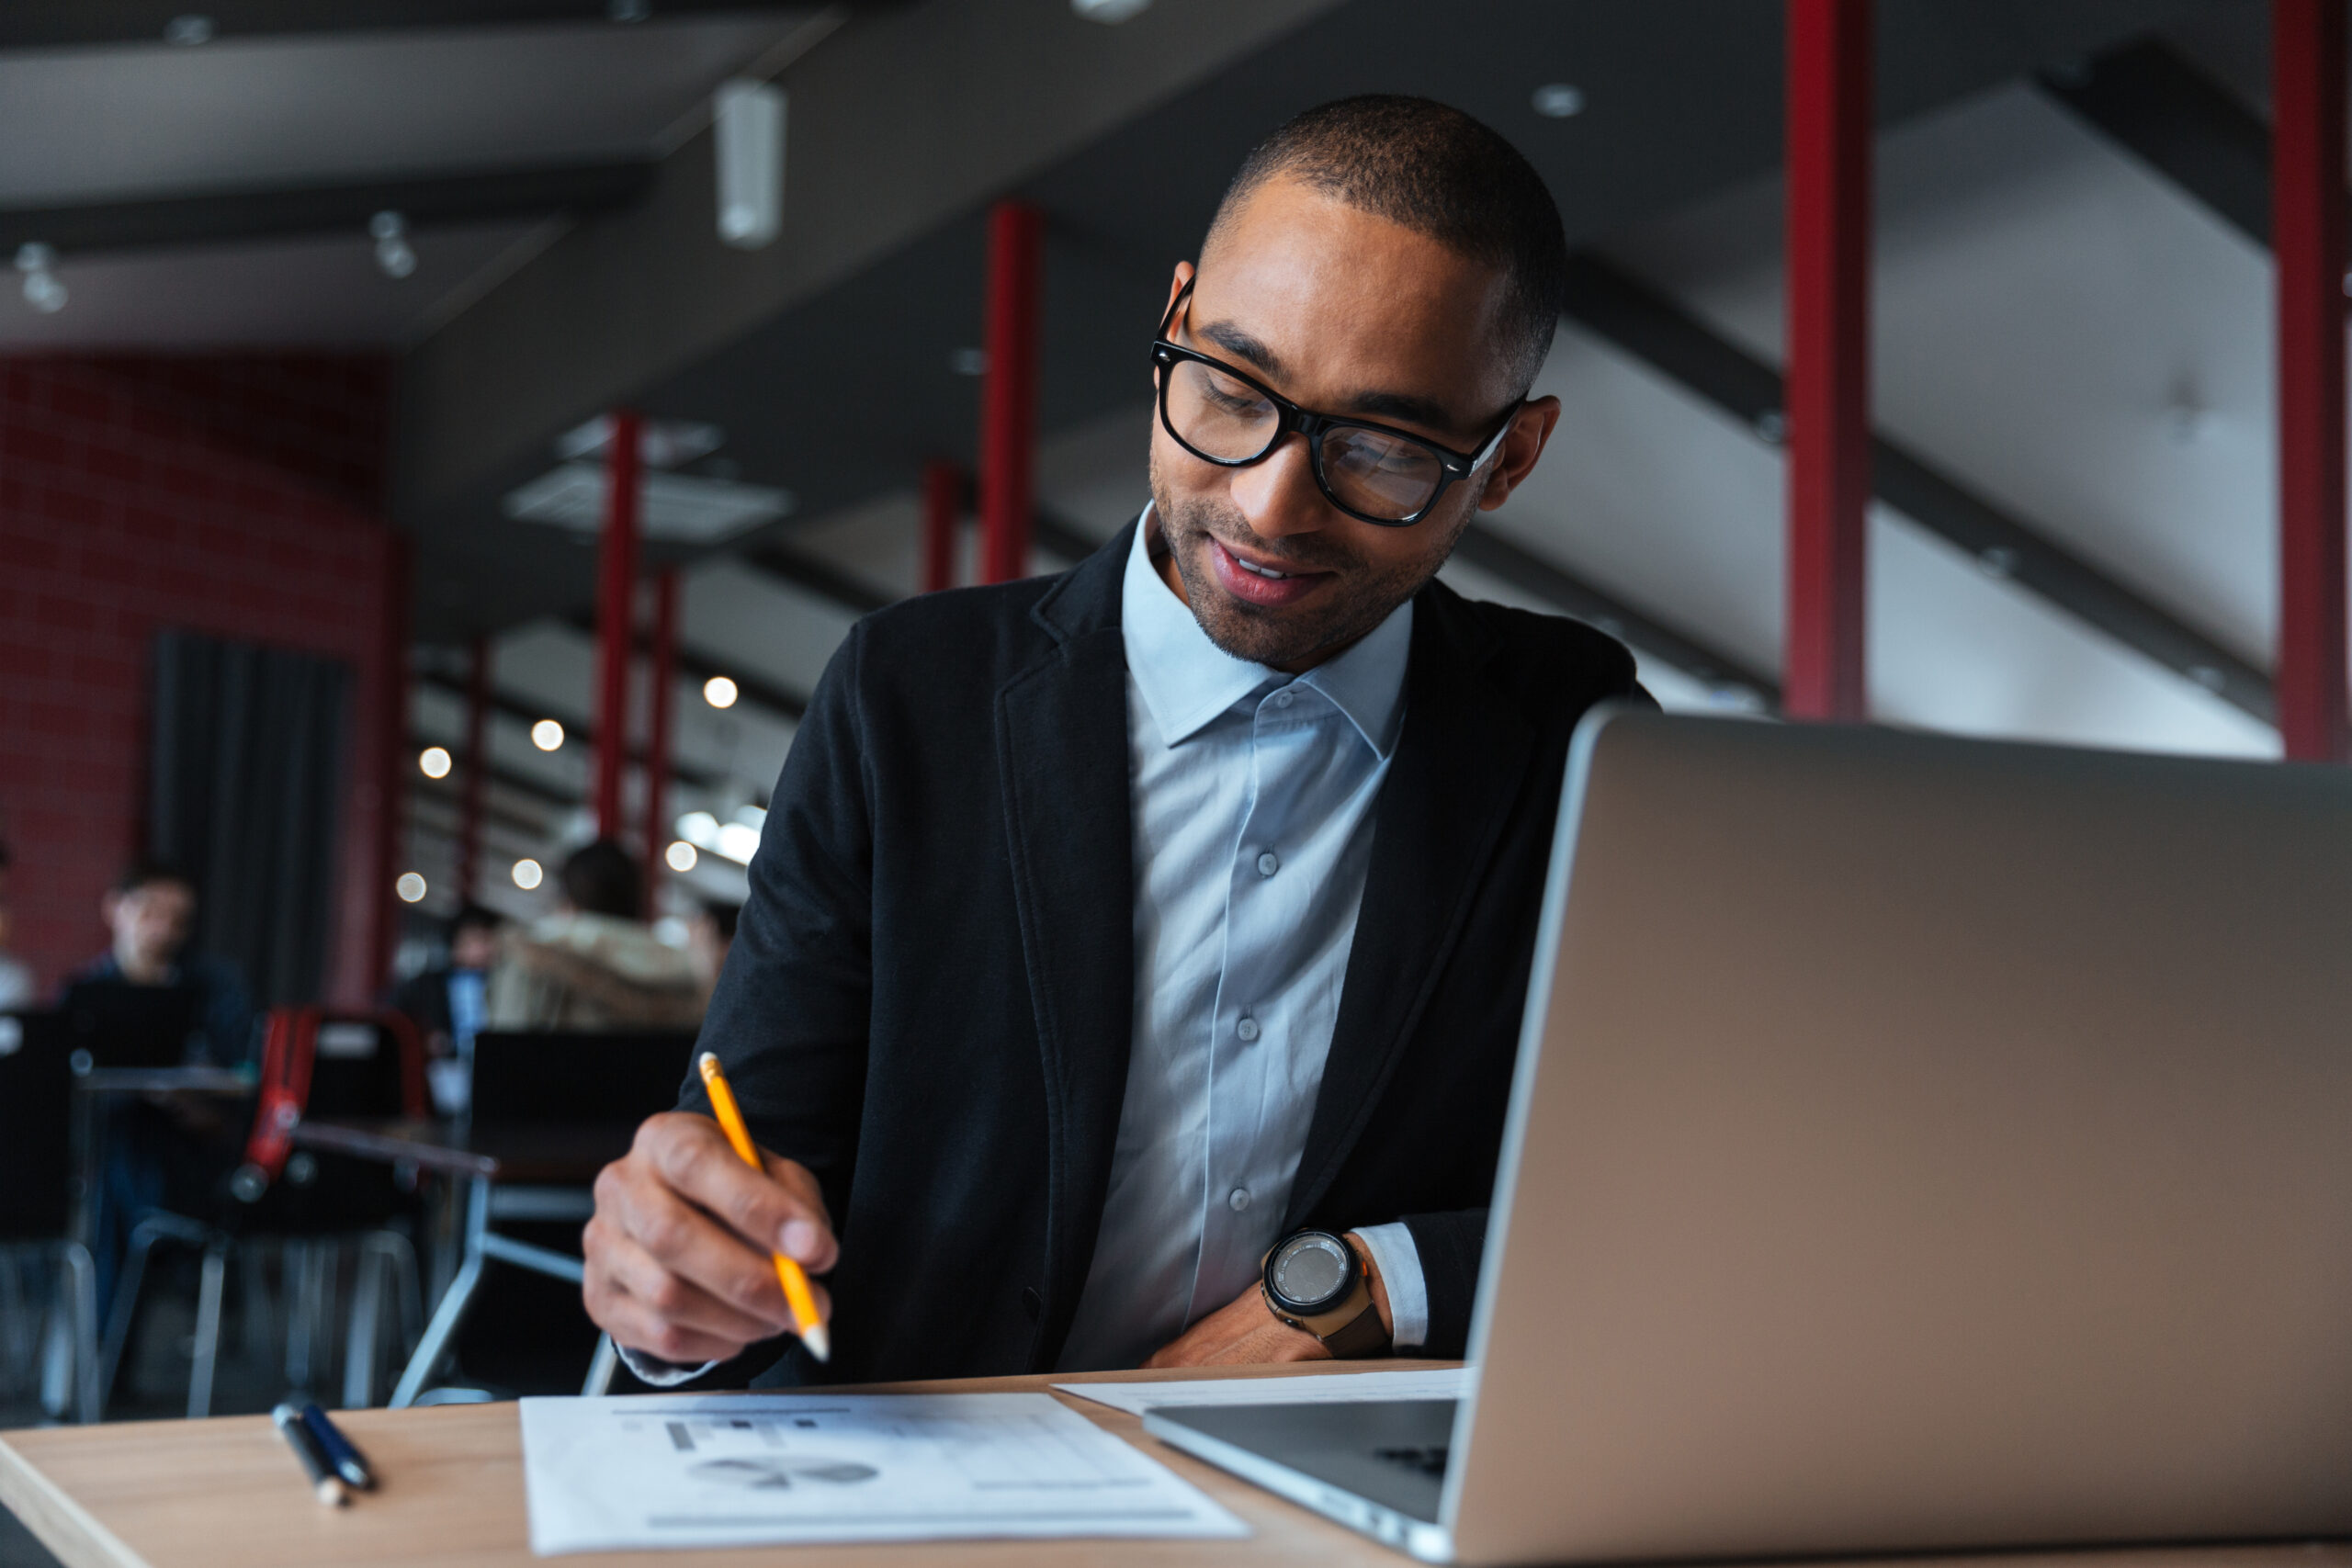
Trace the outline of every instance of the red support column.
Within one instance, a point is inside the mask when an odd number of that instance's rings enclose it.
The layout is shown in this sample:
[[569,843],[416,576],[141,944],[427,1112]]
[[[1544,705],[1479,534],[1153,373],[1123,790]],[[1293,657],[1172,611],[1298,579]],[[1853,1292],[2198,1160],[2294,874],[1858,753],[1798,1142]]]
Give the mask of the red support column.
[[2277,683],[2278,715],[2285,753],[2291,760],[2341,762],[2347,755],[2346,513],[2346,412],[2345,314],[2346,136],[2346,0],[2273,0],[2273,240],[2277,297],[2278,428],[2280,523],[2280,607]]
[[665,821],[667,784],[671,770],[672,728],[677,642],[678,570],[673,567],[662,570],[655,578],[651,643],[649,735],[645,758],[644,829],[646,918],[651,918],[656,908],[654,892],[666,865],[663,856],[673,838]]
[[1027,576],[1032,516],[1043,220],[1036,208],[1004,200],[990,214],[984,344],[987,358],[980,431],[979,490],[983,582],[1003,582]]
[[489,766],[487,725],[490,711],[492,638],[479,634],[471,641],[467,695],[458,857],[458,890],[460,900],[470,901],[478,897],[480,856],[485,812]]
[[1871,486],[1868,379],[1872,77],[1871,0],[1787,0],[1786,99],[1788,581],[1783,708],[1792,717],[1858,722],[1867,717],[1865,671],[1866,511]]
[[628,750],[629,677],[634,642],[634,599],[639,551],[639,531],[641,423],[635,411],[618,410],[610,416],[611,433],[606,450],[607,487],[605,522],[601,542],[597,615],[597,738],[594,799],[599,837],[618,840],[624,835],[623,789]]
[[956,574],[957,525],[963,505],[965,478],[959,466],[944,459],[933,459],[925,465],[922,480],[923,528],[921,570],[921,592],[936,592],[954,586]]

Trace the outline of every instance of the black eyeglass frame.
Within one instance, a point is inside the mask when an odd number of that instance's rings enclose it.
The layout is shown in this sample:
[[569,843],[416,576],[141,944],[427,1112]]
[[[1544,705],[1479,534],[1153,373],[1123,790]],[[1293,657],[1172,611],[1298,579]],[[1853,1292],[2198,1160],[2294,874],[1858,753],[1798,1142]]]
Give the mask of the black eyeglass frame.
[[[1161,422],[1170,437],[1192,455],[1216,466],[1238,469],[1265,460],[1290,433],[1297,432],[1306,442],[1315,482],[1327,501],[1351,518],[1380,527],[1408,527],[1426,520],[1454,482],[1467,478],[1495,455],[1526,401],[1516,399],[1495,433],[1476,454],[1464,454],[1404,430],[1363,418],[1321,414],[1292,402],[1252,376],[1214,357],[1174,343],[1166,335],[1193,290],[1189,278],[1167,311],[1151,348]],[[1429,500],[1415,513],[1404,518],[1372,517],[1339,498],[1324,471],[1322,434],[1333,429],[1363,429],[1412,444],[1434,455],[1442,472]],[[1277,425],[1261,451],[1247,458],[1222,458],[1197,449],[1176,428],[1169,411],[1169,388],[1176,363],[1195,362],[1247,385],[1267,400],[1277,412]]]

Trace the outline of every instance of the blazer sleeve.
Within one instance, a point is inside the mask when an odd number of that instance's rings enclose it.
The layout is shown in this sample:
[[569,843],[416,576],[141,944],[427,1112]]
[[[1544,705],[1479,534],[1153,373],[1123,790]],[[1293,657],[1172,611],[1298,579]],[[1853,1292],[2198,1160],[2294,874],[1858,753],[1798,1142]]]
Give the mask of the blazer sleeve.
[[1421,1265],[1428,1299],[1428,1336],[1417,1354],[1447,1359],[1464,1356],[1484,1247],[1489,1210],[1478,1209],[1404,1216],[1403,1222],[1411,1235]]
[[[865,637],[856,626],[831,661],[794,736],[749,873],[749,897],[702,1027],[700,1047],[718,1054],[756,1142],[811,1169],[834,1216],[845,1213],[863,1101],[872,990],[873,829],[859,689]],[[698,1079],[690,1074],[680,1108],[708,1112]]]

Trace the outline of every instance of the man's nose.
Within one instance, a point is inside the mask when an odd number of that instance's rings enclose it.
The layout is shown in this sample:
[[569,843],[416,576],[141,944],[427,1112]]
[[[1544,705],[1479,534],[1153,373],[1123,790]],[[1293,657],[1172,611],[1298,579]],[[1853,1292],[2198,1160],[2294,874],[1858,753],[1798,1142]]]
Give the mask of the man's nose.
[[1284,436],[1272,453],[1256,464],[1234,470],[1228,493],[1255,533],[1264,538],[1321,531],[1329,525],[1329,506],[1314,480],[1309,451],[1304,436],[1295,432]]

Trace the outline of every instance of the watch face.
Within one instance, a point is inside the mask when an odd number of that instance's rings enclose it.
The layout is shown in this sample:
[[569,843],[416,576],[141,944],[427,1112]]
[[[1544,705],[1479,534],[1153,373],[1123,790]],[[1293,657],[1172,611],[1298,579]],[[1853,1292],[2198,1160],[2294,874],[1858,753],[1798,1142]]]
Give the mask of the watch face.
[[1304,1314],[1323,1310],[1345,1295],[1354,1280],[1354,1258],[1343,1241],[1327,1235],[1311,1233],[1293,1237],[1279,1247],[1267,1267],[1267,1281],[1280,1303],[1292,1311]]

